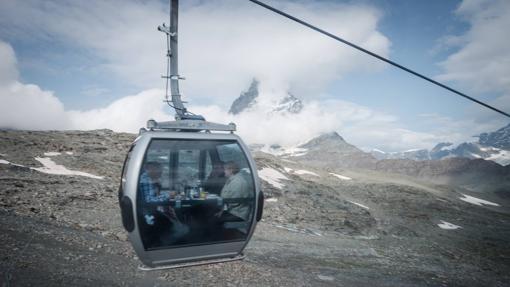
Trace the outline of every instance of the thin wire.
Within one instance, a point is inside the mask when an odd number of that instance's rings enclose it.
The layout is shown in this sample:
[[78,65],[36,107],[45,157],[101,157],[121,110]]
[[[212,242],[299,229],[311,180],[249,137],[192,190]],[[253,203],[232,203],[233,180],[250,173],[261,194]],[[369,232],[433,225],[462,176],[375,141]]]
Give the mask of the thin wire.
[[327,36],[343,43],[372,56],[380,60],[392,65],[416,76],[432,83],[450,91],[465,98],[492,110],[497,112],[510,118],[510,114],[500,110],[490,105],[471,97],[463,93],[445,85],[421,74],[392,61],[374,53],[352,43],[306,22],[291,15],[286,13],[266,4],[256,0],[248,0],[287,18],[299,23],[312,29]]

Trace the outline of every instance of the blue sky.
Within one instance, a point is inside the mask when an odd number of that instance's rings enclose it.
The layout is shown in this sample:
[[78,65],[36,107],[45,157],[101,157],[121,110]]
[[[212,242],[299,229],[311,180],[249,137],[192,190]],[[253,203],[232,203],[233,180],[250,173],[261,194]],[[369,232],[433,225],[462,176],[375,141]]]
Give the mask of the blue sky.
[[[315,129],[295,119],[289,125],[280,123],[288,118],[273,118],[288,130],[290,126],[300,134],[299,124],[307,127],[306,132],[280,141],[288,145],[329,129],[337,130],[348,140],[361,147],[395,150],[419,147],[430,147],[440,141],[461,142],[480,132],[496,129],[508,123],[504,117],[474,105],[459,97],[394,68],[351,50],[248,2],[223,0],[219,1],[181,1],[181,71],[187,78],[181,89],[196,110],[210,113],[209,118],[220,121],[231,120],[225,111],[242,90],[247,88],[252,77],[261,79],[268,99],[275,98],[289,90],[312,106],[317,105],[317,110],[310,109],[308,116],[317,118],[317,126],[326,121],[338,122]],[[6,1],[0,5],[0,40],[6,52],[0,54],[5,60],[14,57],[13,67],[0,72],[1,77],[17,71],[17,90],[6,84],[2,97],[20,112],[0,117],[0,126],[30,129],[82,129],[106,127],[121,131],[134,131],[145,122],[138,118],[125,125],[107,124],[113,122],[126,122],[124,114],[137,114],[140,118],[163,117],[168,113],[161,104],[162,95],[157,96],[164,84],[159,77],[164,68],[164,36],[155,30],[157,25],[168,21],[166,1],[76,1],[72,2],[50,1]],[[510,11],[508,1],[408,1],[403,0],[381,1],[272,1],[268,2],[417,71],[440,80],[472,96],[491,103],[506,111],[510,111],[510,68],[504,68],[510,59],[507,40],[502,40]],[[50,115],[63,114],[58,124],[49,120],[42,111],[33,112],[20,103],[25,95],[20,91],[34,84],[39,90],[27,92],[33,102],[44,98],[57,108]],[[239,129],[251,141],[269,142],[274,133]],[[23,124],[15,117],[24,114],[41,116]],[[250,126],[251,120],[264,115],[253,115],[233,121]],[[342,114],[335,118],[321,118],[325,113]],[[151,108],[145,107],[136,110],[139,105],[155,105]],[[101,114],[105,118],[94,122]],[[42,122],[30,127],[30,122]]]

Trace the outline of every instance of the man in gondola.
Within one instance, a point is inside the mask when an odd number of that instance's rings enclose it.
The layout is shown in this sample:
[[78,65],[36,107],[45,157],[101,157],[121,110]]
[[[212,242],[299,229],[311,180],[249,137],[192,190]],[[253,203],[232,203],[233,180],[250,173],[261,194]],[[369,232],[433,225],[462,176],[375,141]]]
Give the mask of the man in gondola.
[[143,215],[145,223],[143,233],[149,244],[150,245],[160,245],[165,238],[169,238],[175,235],[174,225],[182,226],[177,217],[173,208],[168,205],[152,205],[155,203],[168,203],[170,199],[169,194],[161,191],[161,186],[160,181],[162,173],[162,168],[160,163],[153,161],[144,164],[143,172],[140,177],[139,186],[139,190],[144,202]]
[[216,161],[218,162],[214,162],[212,170],[204,183],[204,187],[207,192],[211,194],[213,194],[220,195],[223,187],[224,186],[227,179],[225,176],[224,167],[224,163],[221,161]]
[[[242,199],[251,197],[250,188],[249,184],[240,172],[240,168],[233,160],[225,164],[224,168],[225,176],[227,179],[225,184],[221,191],[221,196],[224,200],[233,199]],[[226,204],[226,209],[220,212],[219,214],[224,221],[246,221],[249,219],[250,211],[250,206],[246,203],[239,203],[231,202]]]

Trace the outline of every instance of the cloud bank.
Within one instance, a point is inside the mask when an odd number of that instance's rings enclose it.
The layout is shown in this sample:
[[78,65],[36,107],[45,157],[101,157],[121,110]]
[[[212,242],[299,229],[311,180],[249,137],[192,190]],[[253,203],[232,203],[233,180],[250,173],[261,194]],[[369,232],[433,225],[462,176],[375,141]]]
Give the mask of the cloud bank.
[[60,100],[50,91],[45,91],[36,85],[30,84],[24,84],[18,81],[17,61],[12,47],[4,42],[0,41],[0,57],[3,63],[0,70],[0,124],[0,128],[11,128],[32,130],[85,129],[95,129],[108,128],[116,131],[133,132],[144,125],[149,117],[161,120],[168,119],[168,115],[163,112],[162,101],[162,91],[154,90],[148,90],[135,95],[122,98],[103,108],[86,111],[66,111]]
[[[313,96],[325,89],[328,83],[352,71],[371,71],[381,69],[382,64],[338,43],[265,10],[247,1],[227,0],[212,1],[181,1],[179,20],[179,52],[181,72],[188,79],[182,83],[183,93],[196,103],[212,103],[224,106],[232,101],[254,76],[278,88],[285,87],[301,94]],[[168,8],[164,1],[74,1],[62,3],[54,0],[41,2],[36,0],[19,1],[7,0],[0,5],[0,32],[20,41],[36,41],[56,43],[73,48],[78,52],[92,55],[101,65],[91,68],[101,70],[136,86],[141,90],[161,87],[163,83],[159,76],[165,69],[164,56],[166,52],[164,35],[156,30],[157,25],[168,21]],[[329,2],[319,3],[312,1],[273,1],[276,6],[314,23],[384,56],[388,56],[390,41],[376,29],[381,16],[377,9],[367,6],[339,4]]]
[[[429,148],[441,141],[461,142],[479,131],[473,130],[485,128],[470,121],[456,123],[436,115],[421,116],[438,125],[425,131],[410,131],[397,117],[349,102],[337,100],[319,101],[316,97],[322,93],[332,81],[355,71],[371,72],[383,69],[380,63],[357,52],[244,1],[222,0],[218,1],[183,1],[180,14],[180,55],[181,73],[188,78],[180,86],[186,98],[192,99],[191,111],[205,115],[209,121],[237,123],[240,135],[249,143],[279,144],[287,146],[303,142],[323,132],[337,131],[350,142],[361,147],[395,151],[413,148]],[[141,1],[127,2],[118,0],[89,2],[76,1],[65,3],[57,1],[17,1],[5,0],[0,11],[0,32],[20,41],[56,42],[99,59],[101,64],[95,67],[137,86],[143,92],[121,98],[104,107],[88,110],[67,110],[53,92],[44,90],[35,85],[20,83],[16,58],[10,45],[0,41],[0,56],[4,65],[0,66],[0,127],[26,129],[90,129],[107,128],[117,131],[136,132],[148,119],[167,120],[171,118],[162,102],[163,92],[152,87],[163,86],[157,74],[164,71],[164,37],[154,30],[163,21],[167,22],[167,6],[159,2]],[[508,87],[504,76],[509,75],[506,67],[497,64],[494,71],[483,71],[484,55],[490,53],[490,59],[509,56],[499,48],[493,51],[477,44],[478,38],[488,36],[474,28],[506,21],[491,8],[466,0],[457,12],[473,23],[473,27],[460,42],[466,45],[444,62],[444,79],[472,83],[481,89],[495,87],[500,91],[506,91]],[[373,7],[330,3],[275,1],[276,6],[384,56],[388,58],[390,41],[376,29],[381,14]],[[282,97],[290,90],[305,101],[305,107],[301,114],[294,117],[284,114],[267,114],[267,106],[263,105],[237,117],[227,114],[228,105],[246,88],[254,76],[262,81],[261,99],[270,102]],[[477,69],[483,72],[489,82],[491,72],[505,73],[503,77],[487,84],[475,77]],[[487,10],[495,14],[487,18],[476,16],[479,12]],[[492,33],[491,41],[498,37]],[[502,96],[501,101],[510,102]]]
[[[301,113],[297,115],[282,113],[270,113],[274,100],[286,95],[286,89],[275,89],[274,85],[261,83],[259,103],[252,109],[236,116],[228,114],[225,109],[217,105],[197,105],[189,107],[192,111],[206,116],[208,120],[222,123],[235,122],[238,127],[238,133],[249,143],[278,144],[285,146],[292,146],[303,142],[324,132],[338,131],[349,141],[362,147],[376,147],[388,150],[399,150],[411,147],[430,145],[437,141],[437,137],[424,133],[410,131],[399,126],[398,118],[349,102],[337,100],[330,100],[323,102],[312,100],[305,101],[305,106]],[[147,90],[135,95],[124,97],[113,102],[106,107],[84,111],[66,110],[57,97],[50,91],[45,91],[32,84],[23,84],[17,78],[16,58],[13,49],[6,43],[0,41],[0,54],[5,63],[11,63],[2,67],[0,82],[0,99],[2,103],[0,107],[0,128],[12,128],[34,130],[58,129],[63,130],[73,129],[82,130],[107,128],[117,131],[136,133],[150,117],[161,121],[172,119],[168,109],[162,102],[163,90]]]
[[[510,27],[510,2],[505,0],[464,0],[456,11],[456,15],[469,23],[470,27],[465,34],[452,36],[446,40],[452,45],[457,45],[458,50],[449,56],[440,66],[445,70],[438,78],[447,81],[455,81],[467,88],[479,93],[499,93],[500,97],[490,103],[503,111],[510,112],[510,50],[508,46],[508,27]],[[472,112],[481,122],[500,117],[491,111]]]

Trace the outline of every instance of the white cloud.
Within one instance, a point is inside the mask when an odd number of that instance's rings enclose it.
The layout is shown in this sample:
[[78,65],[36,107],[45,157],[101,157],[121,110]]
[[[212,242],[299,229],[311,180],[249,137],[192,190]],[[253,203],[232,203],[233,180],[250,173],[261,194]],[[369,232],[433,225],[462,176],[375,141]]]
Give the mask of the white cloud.
[[50,91],[42,91],[37,85],[26,85],[22,84],[17,81],[18,74],[17,67],[17,61],[12,47],[8,44],[0,41],[0,57],[2,64],[0,67],[0,128],[10,128],[14,127],[22,129],[42,129],[50,127],[54,129],[62,128],[66,128],[67,124],[63,120],[65,117],[63,105]]
[[[314,100],[307,100],[301,113],[296,115],[277,113],[268,113],[274,105],[276,100],[286,95],[286,89],[275,89],[273,85],[269,85],[262,82],[260,86],[260,94],[257,104],[250,110],[235,116],[228,114],[225,109],[216,105],[190,107],[192,111],[206,116],[209,121],[224,123],[233,122],[237,124],[239,134],[249,143],[279,144],[285,146],[290,146],[302,143],[324,132],[337,131],[350,142],[361,147],[375,147],[389,151],[420,147],[430,148],[441,139],[431,134],[412,131],[402,128],[397,117],[383,113],[349,102],[338,100],[330,100],[321,102]],[[36,85],[24,84],[8,78],[16,74],[15,56],[0,49],[6,63],[14,63],[7,70],[14,71],[0,81],[7,84],[0,86],[0,99],[3,104],[0,107],[0,127],[41,130],[54,129],[78,129],[82,130],[108,128],[115,131],[136,132],[151,118],[158,120],[168,120],[172,117],[164,111],[169,111],[162,101],[164,93],[160,90],[148,90],[116,100],[106,107],[84,111],[67,111],[59,100],[51,92],[42,90]],[[5,50],[12,50],[9,45],[0,41],[0,46]]]
[[17,64],[16,60],[15,53],[11,46],[4,42],[0,41],[0,59],[2,60],[2,64],[0,66],[0,85],[5,85],[5,84],[13,82],[18,76]]
[[238,133],[249,143],[279,144],[286,147],[297,145],[326,132],[337,131],[349,142],[357,146],[370,149],[376,147],[388,151],[398,151],[411,148],[431,148],[439,141],[444,139],[433,134],[413,131],[403,128],[397,117],[376,111],[364,106],[341,100],[315,101],[306,101],[303,110],[298,114],[276,113],[269,113],[275,103],[274,100],[286,96],[285,91],[268,90],[261,82],[259,98],[256,105],[240,114],[234,116],[217,106],[192,106],[190,110],[207,116],[207,120],[215,122],[236,122],[238,129]]
[[162,97],[163,92],[159,90],[148,90],[132,96],[128,96],[115,101],[106,107],[84,111],[66,111],[60,100],[50,91],[45,91],[32,84],[24,84],[18,81],[17,76],[16,58],[11,47],[7,43],[0,41],[0,54],[3,65],[0,77],[0,128],[12,128],[32,130],[67,129],[94,129],[109,128],[116,131],[135,132],[141,127],[145,126],[146,121],[150,118],[158,120],[166,120],[170,116],[164,113]]
[[[510,2],[505,0],[464,0],[455,13],[470,23],[470,28],[465,34],[453,37],[457,43],[462,45],[459,50],[451,55],[441,64],[444,70],[443,74],[438,77],[442,80],[458,81],[465,86],[478,92],[496,92],[510,94],[510,53],[507,31],[510,26]],[[505,106],[508,110],[510,103]]]
[[67,112],[72,127],[85,130],[105,128],[120,132],[137,132],[139,128],[144,127],[147,120],[151,118],[160,121],[169,120],[170,116],[162,110],[164,106],[162,99],[163,91],[159,90],[147,90],[135,95],[125,97],[115,101],[106,107],[102,108],[85,111],[71,111]]
[[[180,53],[181,73],[189,79],[182,83],[182,91],[197,103],[204,101],[224,105],[232,100],[249,82],[254,76],[278,88],[291,88],[303,95],[313,95],[331,81],[353,70],[381,70],[381,64],[362,54],[277,15],[247,1],[219,0],[215,1],[181,1],[180,18]],[[158,75],[164,71],[165,42],[163,34],[156,31],[156,27],[164,21],[168,23],[167,6],[164,2],[150,1],[74,1],[63,3],[56,1],[7,1],[1,3],[0,16],[0,31],[13,37],[21,37],[26,41],[31,37],[77,48],[80,53],[90,52],[102,61],[102,68],[143,89],[159,87],[163,84]],[[380,14],[374,7],[329,3],[274,1],[274,5],[312,22],[386,57],[389,52],[389,40],[376,29]]]
[[[370,71],[382,69],[382,65],[374,60],[246,1],[221,0],[217,1],[183,1],[180,13],[180,55],[181,73],[189,79],[182,83],[181,91],[192,99],[192,111],[205,115],[208,120],[219,122],[236,122],[240,133],[247,142],[277,143],[288,146],[305,141],[323,132],[337,131],[350,142],[361,147],[376,147],[389,151],[417,148],[431,148],[436,142],[465,137],[470,131],[463,126],[463,134],[455,130],[456,126],[450,123],[448,130],[439,125],[428,132],[412,131],[403,127],[398,118],[357,104],[338,100],[319,102],[313,99],[330,82],[352,71]],[[17,79],[16,59],[11,47],[0,42],[0,56],[4,64],[0,68],[0,85],[2,105],[0,109],[0,126],[27,129],[85,129],[108,128],[118,131],[136,132],[149,119],[166,120],[171,117],[164,112],[162,92],[150,88],[163,86],[158,74],[164,72],[164,38],[155,28],[164,21],[168,23],[166,5],[162,2],[136,1],[75,1],[64,3],[56,1],[19,1],[5,0],[0,5],[0,32],[23,41],[40,41],[55,42],[93,55],[101,61],[101,68],[122,79],[138,85],[143,92],[116,100],[106,107],[83,111],[67,111],[53,93],[32,85],[22,84]],[[388,58],[390,41],[376,29],[381,14],[375,9],[365,6],[329,3],[274,1],[275,5]],[[261,100],[266,104],[235,118],[225,112],[228,104],[246,88],[254,75],[262,81]],[[295,117],[279,114],[266,115],[267,106],[289,89],[305,99],[305,109]],[[459,79],[465,77],[463,69],[455,70],[463,62],[448,64],[453,56],[445,64],[445,77],[460,74]],[[90,92],[101,93],[101,87],[94,87]]]

